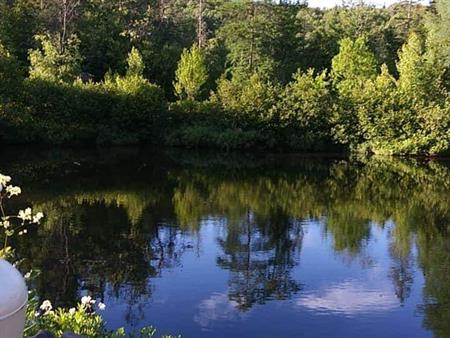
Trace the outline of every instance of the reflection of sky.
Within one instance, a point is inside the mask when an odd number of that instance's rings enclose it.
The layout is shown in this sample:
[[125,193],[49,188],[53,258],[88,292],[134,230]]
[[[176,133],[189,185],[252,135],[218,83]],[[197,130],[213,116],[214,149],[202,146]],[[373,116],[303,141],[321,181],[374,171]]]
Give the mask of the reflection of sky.
[[225,293],[215,293],[206,299],[200,302],[199,307],[198,305],[199,310],[198,314],[194,318],[195,322],[196,322],[202,327],[208,327],[215,321],[227,321],[236,320],[243,316],[237,309],[238,304],[236,302],[228,300],[228,295]]
[[370,287],[359,281],[346,281],[341,283],[333,285],[324,290],[320,290],[305,295],[298,299],[296,304],[303,307],[318,312],[333,313],[349,315],[356,315],[362,313],[367,313],[385,311],[390,310],[398,306],[398,300],[393,292],[388,286],[376,287]]
[[[142,313],[142,317],[138,322],[126,325],[130,329],[153,325],[159,329],[159,333],[181,334],[186,338],[227,338],[235,336],[242,338],[272,338],[277,336],[315,338],[329,337],[338,338],[368,337],[366,332],[371,332],[370,338],[396,338],[403,336],[410,338],[428,338],[433,336],[422,327],[422,317],[417,315],[417,306],[421,301],[421,290],[423,279],[419,271],[414,272],[414,284],[410,296],[402,306],[396,297],[393,282],[388,276],[393,263],[389,253],[389,229],[373,225],[371,231],[372,236],[364,250],[364,254],[370,258],[371,264],[364,264],[359,257],[345,261],[341,254],[334,251],[332,236],[324,236],[324,218],[320,222],[313,220],[304,222],[305,234],[300,255],[296,259],[298,264],[291,270],[292,279],[302,284],[304,288],[290,300],[269,300],[264,304],[254,305],[249,311],[241,312],[235,302],[228,299],[230,272],[217,266],[217,256],[224,254],[216,239],[226,236],[226,220],[204,219],[194,242],[198,241],[198,248],[183,253],[180,266],[163,271],[160,277],[151,279],[153,293],[151,298],[135,306],[139,307],[136,318]],[[108,307],[104,315],[111,328],[122,326],[127,319],[126,299],[107,298]]]
[[344,262],[339,254],[328,251],[328,255],[324,255],[323,247],[332,247],[332,238],[324,236],[317,224],[311,222],[308,226],[308,236],[304,239],[303,269],[311,272],[305,278],[306,288],[295,303],[298,308],[316,312],[318,314],[330,314],[351,316],[353,315],[385,312],[397,308],[399,303],[392,286],[392,282],[387,278],[390,266],[390,260],[388,248],[389,244],[385,231],[375,225],[371,228],[372,236],[368,244],[363,250],[363,255],[367,255],[365,261],[369,260],[373,263],[366,266],[360,258]]

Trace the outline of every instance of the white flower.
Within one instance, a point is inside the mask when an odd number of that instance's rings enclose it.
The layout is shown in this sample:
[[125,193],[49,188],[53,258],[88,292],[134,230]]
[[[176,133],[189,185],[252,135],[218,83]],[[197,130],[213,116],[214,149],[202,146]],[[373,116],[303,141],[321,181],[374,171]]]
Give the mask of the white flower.
[[2,224],[5,229],[8,229],[11,225],[9,221],[8,220],[4,220]]
[[100,302],[99,301],[98,306],[99,310],[104,311],[106,309],[106,305],[104,303]]
[[6,191],[9,196],[10,197],[21,194],[21,188],[16,186],[7,186],[6,189]]
[[7,176],[0,174],[0,186],[2,187],[6,187],[7,184],[11,181],[11,177],[9,176]]
[[41,219],[45,216],[44,215],[42,212],[38,212],[33,218],[33,223],[40,223]]
[[75,315],[76,309],[74,308],[70,308],[69,310],[69,314],[73,315],[74,313]]
[[24,210],[20,210],[18,216],[18,218],[22,219],[24,221],[31,221],[32,219],[32,212],[31,208],[27,208]]
[[25,229],[21,231],[17,234],[20,236],[26,234],[27,234],[28,230],[27,232],[27,229]]
[[52,306],[51,302],[49,300],[45,300],[40,307],[41,310],[46,312],[51,311],[53,307]]
[[90,306],[91,304],[95,304],[95,300],[93,300],[91,296],[83,296],[81,299],[81,304]]

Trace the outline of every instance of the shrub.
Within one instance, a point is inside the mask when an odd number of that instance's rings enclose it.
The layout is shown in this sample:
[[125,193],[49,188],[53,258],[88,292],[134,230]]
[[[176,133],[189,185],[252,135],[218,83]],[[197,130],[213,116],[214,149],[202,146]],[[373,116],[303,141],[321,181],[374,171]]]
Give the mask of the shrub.
[[299,71],[295,74],[292,82],[287,85],[282,94],[276,108],[280,129],[280,136],[284,138],[289,147],[304,150],[316,150],[323,149],[326,144],[332,144],[330,122],[331,106],[332,102],[325,71],[315,76],[312,69],[305,73]]
[[33,76],[23,83],[23,90],[16,100],[20,105],[10,105],[2,110],[3,122],[16,133],[9,132],[2,137],[10,141],[38,141],[55,144],[73,144],[96,143],[129,144],[161,142],[163,129],[166,125],[167,116],[164,94],[159,87],[151,83],[143,77],[143,63],[137,50],[132,50],[129,56],[129,68],[126,76],[110,75],[101,83],[82,83],[80,79],[72,83],[52,80],[46,77]]
[[246,129],[248,128],[261,130],[262,133],[268,128],[273,120],[272,108],[275,104],[280,89],[269,81],[257,73],[255,73],[249,77],[245,77],[242,75],[233,76],[231,80],[224,78],[219,80],[216,93],[212,94],[211,101],[220,104],[225,114],[227,119],[233,127]]

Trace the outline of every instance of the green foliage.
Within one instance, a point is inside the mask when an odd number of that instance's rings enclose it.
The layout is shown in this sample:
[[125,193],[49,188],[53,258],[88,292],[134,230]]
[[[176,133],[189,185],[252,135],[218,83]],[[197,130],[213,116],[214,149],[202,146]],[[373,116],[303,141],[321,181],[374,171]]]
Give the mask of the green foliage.
[[130,2],[89,0],[82,1],[78,10],[78,18],[75,23],[77,36],[80,38],[80,52],[83,56],[84,61],[82,66],[84,71],[89,74],[97,81],[101,81],[109,70],[113,70],[121,73],[125,70],[127,54],[131,50],[132,43],[124,33],[127,26],[127,20],[132,20],[132,16],[128,9]]
[[[102,317],[98,312],[103,311],[106,305],[93,299],[89,296],[85,296],[81,300],[75,307],[69,309],[61,308],[54,309],[50,301],[46,300],[39,307],[35,297],[30,300],[28,306],[30,310],[27,314],[27,321],[28,327],[25,329],[24,338],[31,337],[41,330],[50,331],[58,338],[62,337],[64,333],[69,332],[84,336],[91,338],[117,338],[121,337],[136,338],[150,338],[155,337],[157,331],[152,327],[145,327],[140,330],[138,334],[134,333],[126,333],[124,328],[120,328],[114,331],[106,330],[106,323]],[[163,335],[162,338],[181,338],[181,336],[175,337]]]
[[224,24],[217,33],[218,37],[223,40],[226,47],[229,51],[227,58],[235,72],[239,72],[246,76],[250,75],[255,72],[259,72],[266,75],[273,74],[275,67],[275,60],[271,57],[270,48],[273,42],[277,37],[277,31],[271,18],[270,4],[264,2],[256,3],[252,1],[244,0],[227,4],[223,9],[224,15],[227,19]]
[[80,76],[81,70],[81,56],[79,53],[79,40],[73,35],[67,42],[67,44],[63,50],[57,46],[49,35],[36,35],[36,40],[40,46],[38,49],[30,50],[29,56],[30,62],[30,69],[29,71],[31,79],[39,79],[52,82],[63,82],[70,83]]
[[225,78],[221,78],[218,83],[217,90],[211,98],[213,102],[218,102],[226,113],[227,118],[233,126],[240,128],[246,128],[250,127],[263,129],[270,124],[274,116],[271,111],[271,109],[275,103],[280,88],[273,85],[268,79],[257,73],[247,76],[240,73],[235,73],[230,81]]
[[17,93],[15,93],[20,86],[22,79],[22,75],[19,71],[17,61],[2,44],[0,40],[0,104],[2,103],[2,99],[5,100],[9,99]]
[[416,34],[412,33],[408,40],[399,53],[399,60],[397,66],[399,74],[398,86],[399,92],[406,100],[415,101],[422,101],[434,98],[439,94],[439,75],[435,72],[438,71],[426,56],[423,40]]
[[[424,136],[423,131],[446,110],[450,85],[448,17],[448,0],[439,0],[428,6],[401,3],[385,8],[352,4],[325,10],[308,8],[304,3],[251,2],[247,0],[202,3],[201,17],[197,3],[169,1],[157,9],[141,1],[68,1],[67,13],[54,2],[43,5],[31,0],[0,1],[0,15],[8,16],[0,25],[0,39],[5,47],[0,47],[0,140],[9,142],[90,143],[123,144],[152,143],[191,146],[210,146],[228,149],[253,147],[316,150],[345,149],[368,152],[429,154],[445,152],[447,141],[443,126]],[[29,49],[29,66],[23,54]],[[25,79],[25,68],[29,68],[29,79]]]
[[206,82],[208,78],[207,70],[205,64],[205,60],[201,50],[197,45],[193,45],[190,50],[184,49],[175,74],[175,80],[174,84],[175,92],[179,99],[195,100],[200,97],[202,87]]
[[338,91],[343,97],[351,99],[360,97],[361,93],[364,89],[367,80],[371,80],[375,78],[377,74],[377,63],[374,55],[369,49],[365,38],[360,37],[355,40],[348,38],[346,38],[340,41],[340,46],[339,53],[333,58],[331,75]]
[[145,65],[142,59],[142,57],[139,51],[134,47],[133,47],[131,51],[128,55],[127,64],[128,62],[127,74],[126,72],[127,77],[138,77],[142,78],[144,73]]
[[343,144],[353,147],[360,143],[364,140],[359,123],[357,110],[359,105],[364,104],[364,95],[366,88],[377,76],[377,66],[375,57],[368,48],[366,39],[361,37],[353,41],[349,37],[340,41],[340,49],[338,54],[333,58],[331,74],[333,82],[339,96],[333,123],[335,124],[334,133],[337,140]]
[[115,98],[111,107],[109,120],[106,125],[102,126],[98,141],[102,143],[131,144],[150,142],[155,142],[162,137],[161,132],[165,122],[165,105],[164,94],[158,86],[151,83],[143,77],[144,68],[144,64],[138,50],[133,48],[127,57],[128,68],[125,76],[113,75],[107,75],[104,82],[104,88],[108,94]]
[[435,10],[430,13],[427,19],[426,23],[428,30],[427,44],[432,56],[437,64],[441,64],[441,67],[445,68],[447,77],[445,78],[447,89],[450,84],[450,77],[448,71],[450,67],[450,0],[435,0]]
[[56,82],[52,80],[33,77],[25,81],[22,100],[27,104],[21,107],[22,112],[22,118],[16,118],[16,112],[10,110],[5,117],[6,122],[19,132],[18,134],[9,134],[4,137],[13,141],[22,140],[61,144],[65,143],[80,144],[90,143],[125,144],[152,143],[157,142],[162,139],[162,130],[166,123],[166,104],[162,90],[157,86],[151,83],[141,75],[144,67],[137,50],[133,50],[129,58],[130,68],[125,76],[115,75],[108,75],[103,83],[83,83],[79,80],[72,83]]
[[116,333],[111,333],[107,332],[104,322],[101,317],[101,316],[92,311],[90,305],[79,303],[76,308],[69,310],[60,309],[52,310],[51,305],[49,305],[44,313],[34,318],[37,327],[45,329],[55,334],[59,338],[61,337],[64,332],[70,332],[94,338],[113,337],[118,337],[125,336],[119,331]]
[[253,129],[244,130],[236,126],[231,119],[225,119],[223,109],[218,102],[202,102],[183,100],[172,104],[170,108],[171,128],[172,132],[167,136],[166,140],[167,144],[174,146],[201,147],[214,147],[226,150],[237,149],[245,149],[259,147],[269,147],[273,141],[268,135],[262,135],[260,131]]
[[382,140],[386,141],[394,139],[400,136],[405,125],[407,116],[401,115],[405,111],[398,111],[399,104],[397,94],[397,84],[395,78],[390,74],[387,65],[381,66],[381,73],[372,81],[367,82],[361,98],[362,103],[357,106],[355,112],[357,116],[358,123],[358,127],[364,140],[369,143],[378,142]]
[[27,0],[18,0],[14,1],[0,0],[0,16],[1,20],[0,29],[0,39],[11,53],[18,60],[22,67],[26,67],[28,56],[28,52],[34,45],[34,36],[39,28],[38,7],[36,2],[31,2]]
[[331,145],[330,122],[331,106],[332,100],[328,83],[326,72],[315,75],[313,70],[311,69],[304,73],[300,71],[295,74],[292,82],[287,85],[280,99],[277,103],[276,108],[280,126],[282,129],[282,136],[286,138],[286,142],[290,147],[303,150],[307,150],[324,149],[326,145]]

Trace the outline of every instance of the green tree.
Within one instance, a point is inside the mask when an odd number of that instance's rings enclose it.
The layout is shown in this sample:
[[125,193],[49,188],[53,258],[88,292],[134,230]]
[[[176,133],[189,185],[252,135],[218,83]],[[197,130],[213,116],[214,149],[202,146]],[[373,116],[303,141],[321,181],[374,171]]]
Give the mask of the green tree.
[[83,66],[83,70],[90,74],[98,81],[102,80],[108,70],[122,71],[126,68],[125,60],[133,42],[125,33],[127,28],[127,21],[133,20],[132,11],[128,8],[135,2],[111,0],[109,1],[93,0],[88,0],[80,2],[79,14],[78,18],[74,23],[77,34],[80,40],[80,51],[84,58]]
[[217,90],[211,99],[214,102],[219,102],[231,123],[236,128],[255,128],[261,130],[268,126],[275,116],[273,115],[272,108],[275,104],[279,88],[275,87],[268,79],[256,73],[247,78],[244,74],[238,72],[230,80],[223,78],[219,80]]
[[435,66],[442,70],[442,80],[447,90],[450,90],[450,0],[437,0],[435,3],[435,11],[429,15],[426,22],[428,31],[427,44],[429,54]]
[[399,53],[399,60],[397,64],[397,68],[399,73],[398,88],[405,99],[414,102],[418,100],[420,101],[429,100],[436,97],[439,93],[439,77],[438,70],[436,69],[426,53],[425,46],[423,41],[418,34],[412,33],[408,40]]
[[145,66],[141,55],[139,51],[134,46],[128,55],[127,62],[128,66],[127,71],[126,73],[127,77],[143,77]]
[[39,17],[39,10],[36,2],[25,0],[15,0],[17,1],[0,0],[0,16],[1,20],[0,25],[0,39],[4,45],[17,59],[21,64],[21,66],[25,66],[28,62],[28,52],[34,45],[34,41],[33,37],[38,31],[40,22]]
[[331,99],[329,84],[325,70],[316,76],[311,68],[309,71],[305,72],[298,71],[294,76],[292,82],[287,85],[276,106],[278,117],[280,121],[280,125],[283,129],[283,135],[288,139],[286,140],[290,147],[304,149],[304,150],[319,149],[323,147],[325,143],[331,143],[330,113]]
[[332,69],[331,74],[336,87],[341,95],[348,97],[356,97],[360,95],[362,90],[363,90],[367,80],[373,80],[377,74],[377,63],[374,55],[369,49],[367,43],[367,39],[361,37],[354,40],[347,38],[344,39],[339,42],[340,47],[339,52],[332,60]]
[[17,90],[20,85],[21,77],[18,71],[18,65],[16,60],[2,44],[0,40],[0,98],[7,98],[11,95]]
[[335,138],[340,142],[354,147],[361,143],[364,139],[358,117],[358,106],[364,105],[364,93],[367,86],[377,77],[377,63],[375,58],[368,48],[365,38],[360,37],[353,41],[349,37],[340,41],[340,52],[332,59],[332,67],[331,74],[333,82],[339,96],[338,104],[334,119],[335,126],[334,131]]
[[204,57],[201,50],[197,45],[193,45],[190,50],[184,49],[175,74],[176,78],[174,84],[175,91],[179,99],[195,100],[200,97],[202,87],[206,82],[208,78],[207,69],[206,69]]
[[81,62],[82,58],[78,50],[79,42],[76,36],[72,36],[67,42],[66,48],[62,51],[58,49],[57,44],[53,41],[49,35],[36,35],[36,41],[40,44],[40,48],[30,50],[29,56],[30,66],[29,74],[31,79],[39,79],[54,82],[63,82],[70,83],[80,76],[81,70]]
[[273,9],[269,2],[256,2],[248,0],[241,0],[225,4],[222,10],[225,18],[223,25],[219,28],[217,35],[224,43],[229,52],[227,56],[228,61],[234,73],[239,71],[247,76],[251,76],[254,72],[258,72],[265,76],[272,76],[276,68],[276,61],[273,54],[275,43],[281,37],[273,18],[275,18]]

